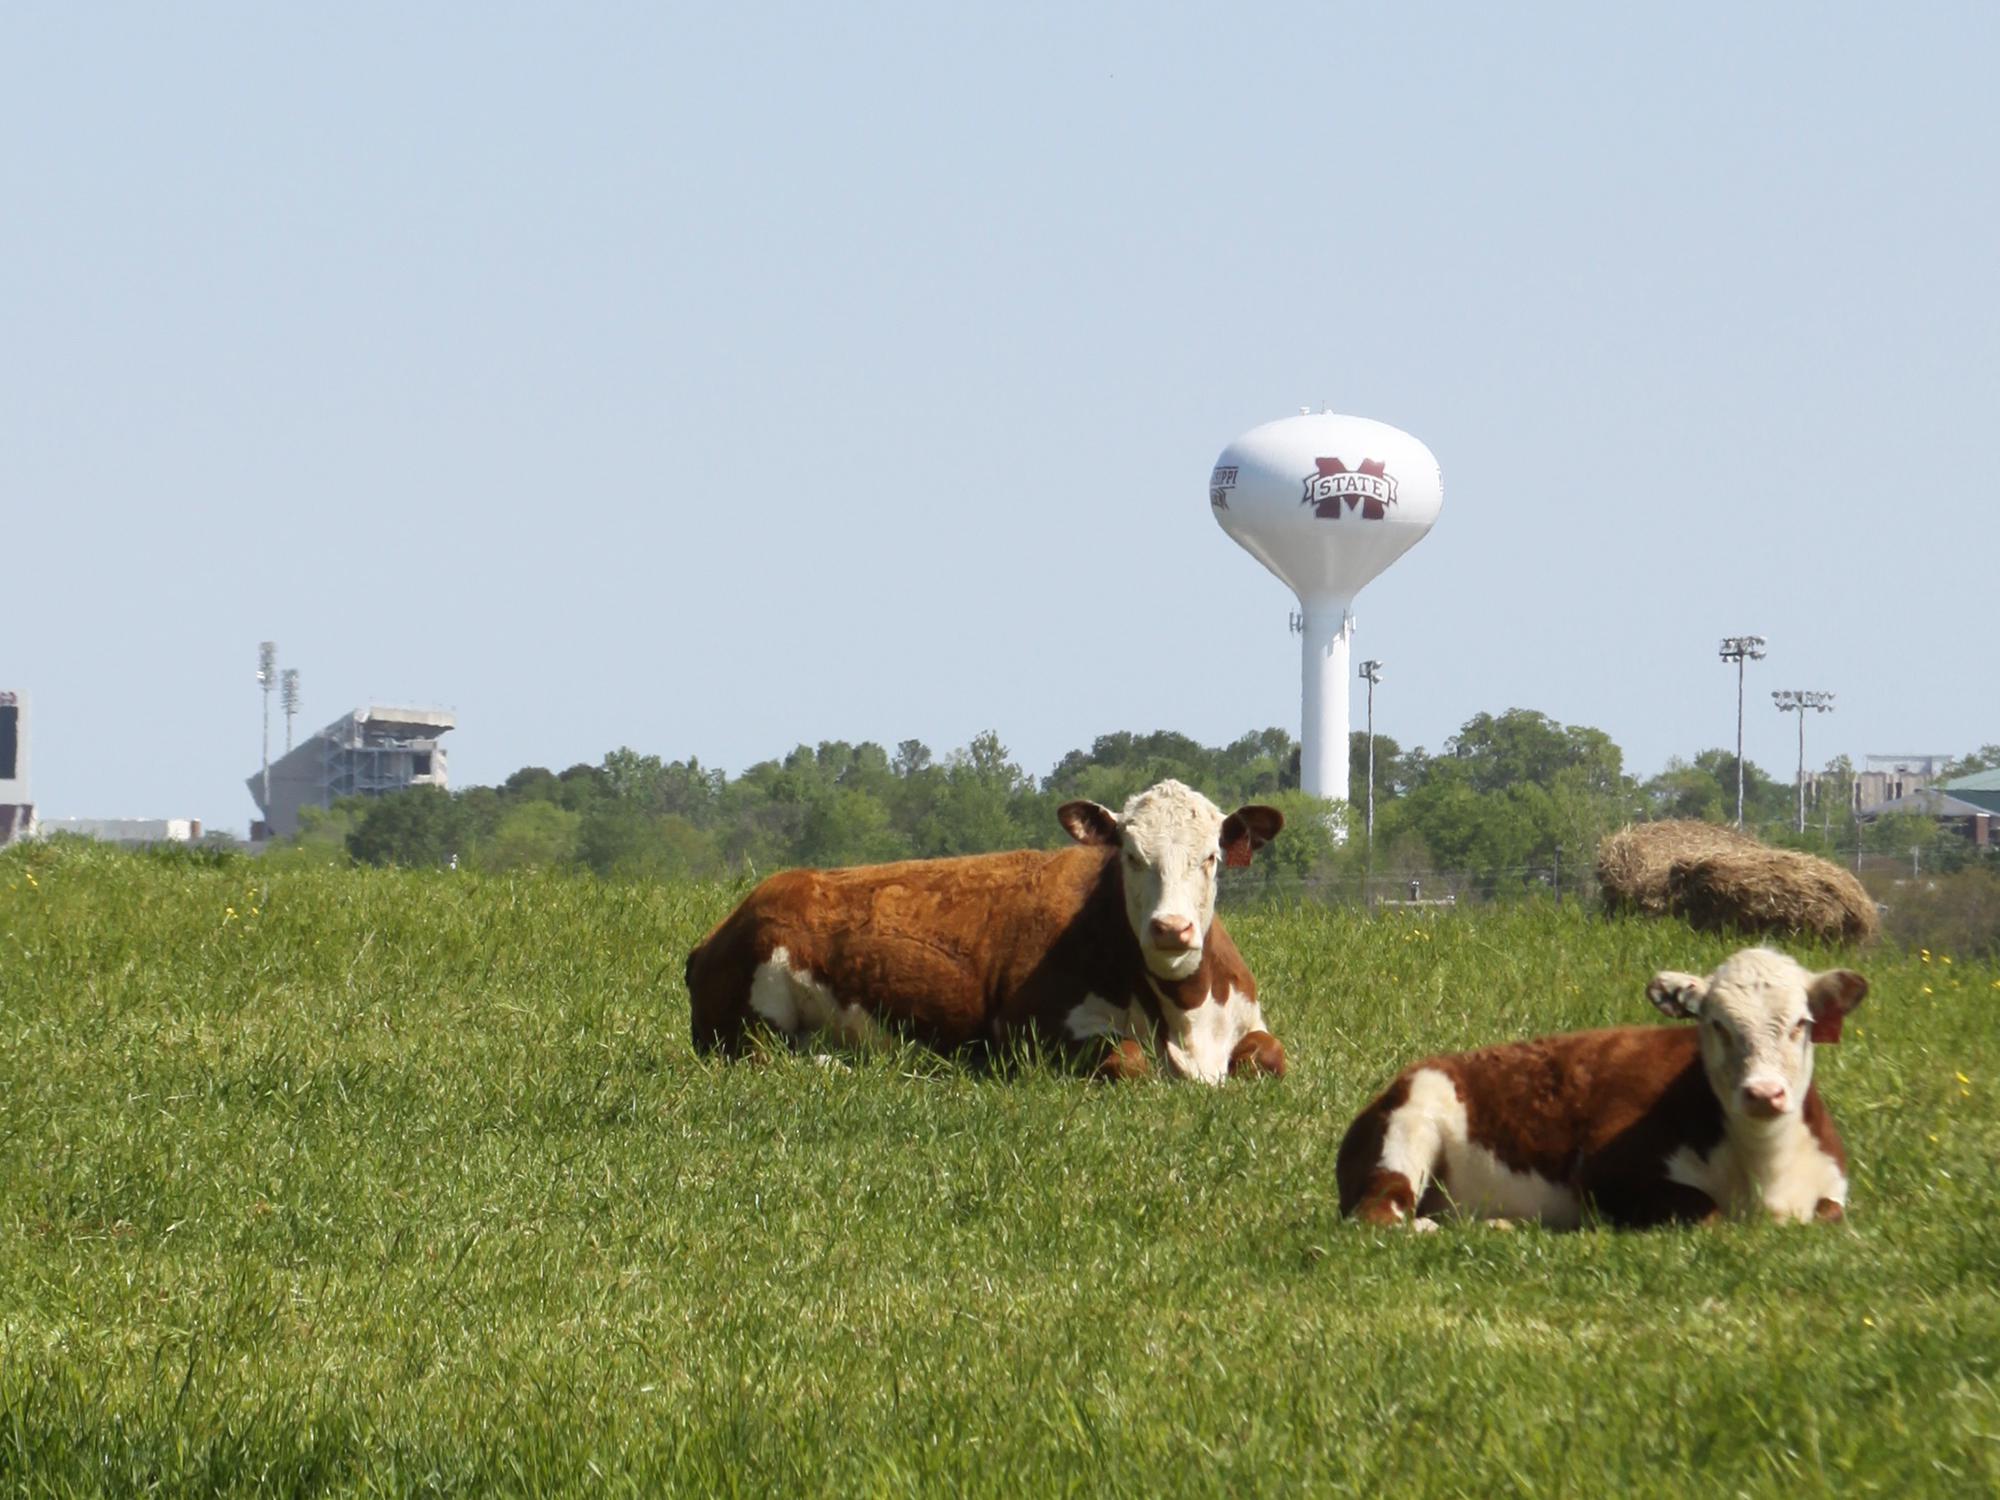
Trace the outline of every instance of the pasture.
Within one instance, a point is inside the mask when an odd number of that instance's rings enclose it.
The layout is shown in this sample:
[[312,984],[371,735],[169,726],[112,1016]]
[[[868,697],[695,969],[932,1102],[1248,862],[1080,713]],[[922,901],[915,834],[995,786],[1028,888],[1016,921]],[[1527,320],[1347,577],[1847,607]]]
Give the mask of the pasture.
[[1249,1494],[1995,1494],[2000,1482],[2000,973],[1940,954],[1862,953],[1873,992],[1817,1073],[1853,1157],[1847,1226],[1562,1234],[1452,1226],[1431,1237],[1364,1231],[1337,1218],[1331,1164],[1344,1125],[1396,1067],[1422,1053],[1565,1028],[1652,1019],[1642,988],[1655,968],[1706,969],[1733,945],[1665,922],[1610,921],[1544,905],[1420,918],[1224,906],[1293,1065],[1283,1082],[1096,1087],[1039,1067],[985,1075],[912,1050],[832,1068],[784,1055],[760,1067],[698,1062],[688,1045],[682,958],[740,888],[601,884],[589,878],[293,869],[45,845],[0,856],[0,1486],[13,1493]]

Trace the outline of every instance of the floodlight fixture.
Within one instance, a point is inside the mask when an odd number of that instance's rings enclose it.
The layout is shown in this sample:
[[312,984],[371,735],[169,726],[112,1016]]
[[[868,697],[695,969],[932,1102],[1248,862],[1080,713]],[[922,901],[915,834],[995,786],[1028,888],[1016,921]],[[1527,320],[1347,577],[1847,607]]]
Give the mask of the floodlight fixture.
[[1374,758],[1373,699],[1375,686],[1381,681],[1384,663],[1377,659],[1367,659],[1360,664],[1358,676],[1367,683],[1367,783],[1366,806],[1366,845],[1368,858],[1371,865],[1374,816]]
[[1718,656],[1725,662],[1733,661],[1738,667],[1737,737],[1736,750],[1737,790],[1735,826],[1742,827],[1744,812],[1744,768],[1743,745],[1744,705],[1744,665],[1747,660],[1762,660],[1765,655],[1766,638],[1758,635],[1742,635],[1722,638]]
[[293,745],[293,721],[301,706],[298,668],[285,668],[281,677],[281,706],[286,722],[286,751],[289,755]]
[[277,683],[277,644],[267,639],[259,644],[257,679],[262,693],[263,709],[261,807],[267,827],[270,816],[269,742],[270,696]]
[[1815,690],[1774,690],[1771,696],[1779,712],[1796,712],[1798,717],[1797,831],[1803,834],[1805,825],[1805,759],[1804,728],[1807,711],[1828,712],[1833,710],[1834,692]]

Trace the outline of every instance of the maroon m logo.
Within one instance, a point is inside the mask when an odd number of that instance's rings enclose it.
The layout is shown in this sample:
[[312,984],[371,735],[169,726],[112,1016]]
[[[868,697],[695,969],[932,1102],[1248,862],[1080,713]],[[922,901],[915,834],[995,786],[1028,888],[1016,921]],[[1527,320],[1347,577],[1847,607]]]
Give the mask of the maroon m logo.
[[1351,472],[1340,458],[1321,457],[1315,460],[1316,473],[1304,480],[1304,494],[1300,503],[1313,505],[1316,518],[1338,519],[1346,511],[1359,510],[1363,519],[1385,519],[1387,506],[1396,503],[1396,482],[1385,474],[1385,461],[1365,459]]

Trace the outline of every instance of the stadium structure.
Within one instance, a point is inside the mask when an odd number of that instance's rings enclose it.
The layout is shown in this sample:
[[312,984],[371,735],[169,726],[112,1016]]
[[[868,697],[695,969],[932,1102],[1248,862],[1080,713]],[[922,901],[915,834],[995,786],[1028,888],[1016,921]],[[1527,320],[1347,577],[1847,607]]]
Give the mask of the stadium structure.
[[330,807],[340,798],[377,796],[419,784],[448,788],[446,753],[439,744],[440,737],[455,727],[455,716],[449,711],[431,708],[371,706],[357,708],[309,737],[269,766],[267,796],[265,774],[261,769],[246,780],[260,815],[250,831],[253,842],[296,834],[304,807]]
[[0,689],[0,848],[20,838],[32,837],[36,830],[35,809],[28,782],[28,716],[25,695],[15,690]]

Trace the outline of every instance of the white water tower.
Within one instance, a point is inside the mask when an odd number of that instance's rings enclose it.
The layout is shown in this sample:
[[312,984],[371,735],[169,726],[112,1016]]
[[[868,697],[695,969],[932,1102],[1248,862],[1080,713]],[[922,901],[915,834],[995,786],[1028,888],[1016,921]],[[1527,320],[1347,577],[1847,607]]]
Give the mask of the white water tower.
[[1345,801],[1349,788],[1349,648],[1354,626],[1352,602],[1360,590],[1430,531],[1442,505],[1439,463],[1422,442],[1395,427],[1359,416],[1306,412],[1253,428],[1222,450],[1210,479],[1210,504],[1221,527],[1298,595],[1302,614],[1302,787],[1309,795]]

